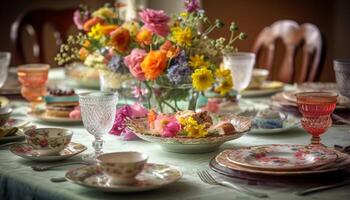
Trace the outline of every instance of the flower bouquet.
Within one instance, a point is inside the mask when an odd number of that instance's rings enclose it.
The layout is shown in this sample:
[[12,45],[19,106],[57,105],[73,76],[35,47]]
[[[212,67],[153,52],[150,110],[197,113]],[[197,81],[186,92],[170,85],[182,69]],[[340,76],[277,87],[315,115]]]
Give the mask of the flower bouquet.
[[[179,14],[172,19],[162,10],[145,9],[139,13],[140,19],[143,25],[139,32],[135,35],[135,40],[137,45],[125,59],[125,63],[134,77],[143,82],[143,86],[147,88],[148,92],[147,99],[149,108],[156,108],[161,112],[176,112],[182,110],[195,110],[197,106],[197,101],[200,96],[205,96],[207,91],[211,91],[223,96],[229,95],[233,85],[230,70],[220,66],[222,59],[222,54],[228,52],[237,51],[233,44],[237,40],[242,40],[246,38],[246,34],[242,32],[237,34],[238,27],[235,23],[231,23],[230,27],[231,37],[227,40],[223,38],[214,39],[209,37],[209,34],[216,29],[224,28],[224,24],[218,19],[213,22],[210,21],[203,10],[199,9],[199,0],[185,1],[186,11]],[[188,102],[188,106],[179,105],[179,102]]]
[[128,69],[124,63],[124,56],[128,54],[133,44],[132,37],[137,32],[139,25],[136,21],[126,21],[121,18],[119,13],[121,8],[124,5],[118,4],[112,6],[109,4],[106,5],[94,11],[90,11],[86,7],[82,7],[74,13],[74,17],[73,19],[77,27],[81,31],[76,36],[69,36],[67,43],[60,46],[60,51],[55,58],[59,65],[75,62],[83,62],[85,65],[99,70],[100,74],[100,85],[102,91],[115,90],[121,88],[123,83],[132,79]]

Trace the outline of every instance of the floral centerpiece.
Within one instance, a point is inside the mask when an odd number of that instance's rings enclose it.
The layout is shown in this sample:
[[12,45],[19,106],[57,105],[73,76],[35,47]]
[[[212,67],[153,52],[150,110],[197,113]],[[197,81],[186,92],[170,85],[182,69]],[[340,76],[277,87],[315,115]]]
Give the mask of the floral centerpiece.
[[62,45],[59,52],[56,57],[56,61],[60,65],[78,61],[82,62],[86,65],[94,68],[100,70],[100,82],[102,90],[106,90],[120,87],[123,82],[132,78],[127,67],[124,65],[124,56],[130,53],[130,50],[133,44],[132,38],[137,33],[139,25],[136,21],[125,21],[120,16],[120,10],[123,5],[119,4],[112,6],[109,4],[108,4],[94,11],[90,11],[86,7],[82,7],[74,13],[74,17],[73,19],[77,27],[80,31],[78,35],[68,37],[67,44]]
[[[139,14],[140,20],[144,25],[136,35],[135,40],[138,44],[125,59],[125,63],[134,77],[143,82],[148,91],[148,104],[150,109],[156,107],[161,112],[166,112],[165,107],[170,108],[170,112],[175,112],[184,109],[195,110],[199,96],[210,90],[224,96],[231,91],[233,84],[230,70],[220,67],[223,52],[237,51],[233,44],[237,40],[242,40],[246,38],[246,34],[242,32],[237,34],[238,27],[235,23],[231,23],[230,27],[231,37],[227,40],[224,38],[213,39],[208,36],[213,30],[224,28],[224,23],[217,19],[213,22],[209,20],[204,11],[200,9],[198,0],[185,1],[186,11],[179,14],[172,19],[162,10],[143,9]],[[189,102],[187,108],[179,106],[179,101],[185,101]]]

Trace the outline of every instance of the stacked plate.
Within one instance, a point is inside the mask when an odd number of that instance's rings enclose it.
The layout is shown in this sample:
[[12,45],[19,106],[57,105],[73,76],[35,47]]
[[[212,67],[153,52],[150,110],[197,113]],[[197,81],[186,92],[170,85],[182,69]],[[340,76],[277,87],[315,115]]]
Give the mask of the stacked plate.
[[321,146],[308,146],[300,145],[278,144],[273,144],[271,145],[264,145],[248,147],[246,148],[225,150],[216,156],[211,163],[211,168],[215,171],[230,176],[230,172],[243,172],[251,174],[282,176],[290,176],[316,174],[338,171],[346,169],[350,167],[350,156],[346,154]]

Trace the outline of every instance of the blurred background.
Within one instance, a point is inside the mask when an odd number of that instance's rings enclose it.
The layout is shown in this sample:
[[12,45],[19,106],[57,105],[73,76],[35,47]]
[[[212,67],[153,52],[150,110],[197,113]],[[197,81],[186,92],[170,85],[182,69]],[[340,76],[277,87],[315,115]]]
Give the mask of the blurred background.
[[[228,26],[231,21],[236,22],[239,26],[240,30],[246,32],[248,36],[247,40],[236,43],[240,51],[252,51],[253,45],[260,31],[264,28],[279,20],[295,20],[298,24],[311,23],[318,27],[322,35],[322,51],[321,66],[322,70],[317,79],[319,81],[335,81],[332,60],[338,58],[350,58],[350,0],[344,0],[241,0],[202,0],[201,5],[206,11],[209,17],[213,19],[218,18],[222,19]],[[1,26],[0,37],[0,51],[12,51],[11,67],[24,63],[31,63],[40,62],[35,54],[38,54],[37,40],[38,30],[29,26],[19,29],[21,22],[30,12],[38,12],[32,16],[30,20],[42,20],[46,18],[45,12],[50,13],[50,17],[56,13],[60,22],[61,26],[69,26],[68,34],[76,32],[72,19],[72,12],[81,4],[85,4],[94,9],[106,3],[116,3],[112,0],[12,0],[0,6],[0,22]],[[48,63],[52,66],[57,66],[53,59],[58,50],[58,46],[63,40],[50,23],[46,23],[41,30],[42,40],[40,52],[44,52],[44,62]],[[170,14],[181,12],[183,8],[183,0],[122,0],[128,4],[132,4],[139,9],[146,7],[157,9],[163,9]],[[215,36],[228,36],[228,31],[219,31],[211,33]],[[278,52],[277,55],[283,55],[285,50],[283,45],[277,45]],[[17,52],[20,45],[24,53]],[[274,65],[279,65],[279,59],[276,59]],[[65,13],[64,17],[61,13]]]

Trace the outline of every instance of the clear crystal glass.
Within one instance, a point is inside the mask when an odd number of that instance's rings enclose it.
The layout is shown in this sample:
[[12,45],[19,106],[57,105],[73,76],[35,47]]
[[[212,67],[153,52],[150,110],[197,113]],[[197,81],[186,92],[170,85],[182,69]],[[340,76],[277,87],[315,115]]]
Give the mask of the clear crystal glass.
[[252,75],[253,68],[255,63],[255,55],[254,53],[242,52],[236,52],[238,53],[233,53],[225,54],[223,57],[223,62],[225,67],[231,70],[231,72],[234,84],[234,88],[237,92],[237,100],[240,99],[241,95],[240,93],[246,88],[247,88],[250,82]]
[[94,136],[94,140],[92,145],[95,150],[93,154],[87,155],[83,157],[83,160],[90,162],[96,162],[96,157],[103,153],[103,135],[108,132],[112,128],[115,118],[116,108],[118,101],[118,94],[111,92],[89,92],[85,93],[79,94],[79,102],[81,110],[82,119],[84,126],[89,133]]
[[11,54],[8,52],[0,52],[0,89],[3,86],[6,81],[8,74],[8,67],[10,63]]

